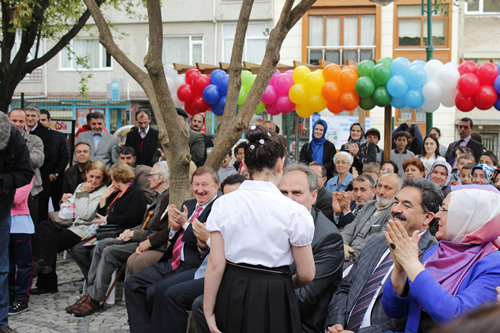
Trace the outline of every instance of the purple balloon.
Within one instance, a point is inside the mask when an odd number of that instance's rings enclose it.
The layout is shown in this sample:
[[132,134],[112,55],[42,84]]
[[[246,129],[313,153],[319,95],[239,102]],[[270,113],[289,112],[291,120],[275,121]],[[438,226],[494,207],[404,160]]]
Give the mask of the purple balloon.
[[266,88],[266,89],[261,100],[264,104],[271,104],[275,103],[276,99],[277,99],[278,95],[274,86],[268,85]]

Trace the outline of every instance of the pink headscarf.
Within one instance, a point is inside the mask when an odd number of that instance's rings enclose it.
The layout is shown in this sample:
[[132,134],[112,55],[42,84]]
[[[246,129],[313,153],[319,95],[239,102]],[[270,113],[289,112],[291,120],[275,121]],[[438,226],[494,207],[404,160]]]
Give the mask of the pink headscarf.
[[490,185],[469,185],[452,187],[446,227],[446,240],[440,241],[435,253],[425,262],[425,268],[444,289],[448,291],[450,295],[455,295],[474,263],[483,257],[500,248],[500,192]]

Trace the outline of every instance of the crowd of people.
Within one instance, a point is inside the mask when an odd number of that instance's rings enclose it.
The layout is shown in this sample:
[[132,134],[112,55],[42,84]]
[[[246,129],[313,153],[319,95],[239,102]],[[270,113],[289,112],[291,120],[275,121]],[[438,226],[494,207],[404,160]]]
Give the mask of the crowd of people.
[[384,162],[379,129],[365,129],[362,123],[351,124],[348,142],[338,149],[327,139],[328,124],[320,119],[312,125],[311,141],[302,147],[297,163],[289,159],[286,142],[272,120],[248,128],[244,140],[227,153],[217,170],[204,165],[214,141],[201,132],[206,118],[201,113],[190,117],[183,109],[177,108],[178,122],[188,130],[191,161],[190,176],[192,196],[178,207],[169,202],[170,170],[160,146],[157,130],[151,127],[151,111],[139,108],[135,114],[135,127],[128,133],[123,147],[105,128],[103,113],[91,112],[77,134],[72,166],[68,167],[69,155],[65,136],[50,128],[50,112],[32,104],[0,115],[0,333],[16,331],[8,327],[8,318],[29,310],[29,296],[58,293],[57,253],[68,249],[86,281],[80,298],[64,311],[80,318],[102,311],[112,288],[123,271],[126,308],[131,332],[185,332],[188,325],[188,311],[192,311],[197,332],[434,332],[450,332],[468,317],[480,318],[482,312],[498,314],[500,275],[500,171],[497,157],[472,138],[473,120],[463,117],[458,126],[460,139],[445,147],[439,143],[440,129],[432,128],[423,139],[419,126],[403,124],[393,132],[391,159]]

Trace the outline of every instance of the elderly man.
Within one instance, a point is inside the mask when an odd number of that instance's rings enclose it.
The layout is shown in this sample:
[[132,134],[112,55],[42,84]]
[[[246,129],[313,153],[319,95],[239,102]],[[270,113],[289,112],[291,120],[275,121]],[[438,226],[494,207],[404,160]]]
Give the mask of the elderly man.
[[151,167],[154,163],[158,161],[160,156],[157,150],[159,132],[155,129],[151,128],[150,124],[151,120],[151,110],[142,108],[137,111],[135,115],[136,125],[126,136],[125,146],[132,147],[135,151],[137,156],[136,165],[147,165]]
[[[326,324],[329,333],[348,332],[368,333],[367,332],[403,331],[405,319],[399,320],[391,319],[385,315],[381,302],[383,286],[394,266],[384,235],[376,235],[370,239],[361,253],[359,259],[348,276],[342,280],[330,303]],[[396,196],[394,204],[391,209],[392,220],[401,222],[410,237],[416,229],[420,231],[419,254],[421,259],[426,249],[438,243],[428,230],[434,220],[434,216],[438,211],[444,197],[439,187],[428,180],[422,178],[406,179],[402,188]]]
[[181,108],[177,108],[178,118],[183,126],[187,128],[189,133],[189,139],[188,143],[190,148],[191,160],[198,166],[202,165],[205,149],[204,138],[202,133],[196,131],[188,127],[188,121],[189,117],[187,113]]
[[125,230],[117,239],[109,238],[99,241],[94,251],[88,277],[86,293],[73,305],[66,308],[67,313],[73,313],[78,317],[88,316],[102,307],[100,303],[104,301],[110,284],[113,272],[127,262],[130,256],[136,253],[132,264],[139,265],[143,268],[156,263],[162,256],[168,240],[168,219],[165,212],[169,203],[169,171],[167,162],[163,161],[155,164],[151,170],[151,174],[149,178],[150,187],[159,194],[158,198],[148,209],[144,217],[143,223],[132,229]]
[[332,206],[332,201],[333,193],[324,186],[327,180],[327,170],[325,166],[316,162],[312,162],[309,166],[314,173],[316,174],[318,182],[318,188],[317,199],[314,205],[314,207],[319,209],[330,221],[334,222],[334,212]]
[[377,185],[376,199],[366,203],[361,211],[356,217],[353,222],[349,224],[344,228],[343,233],[345,253],[345,261],[356,261],[366,243],[373,235],[378,234],[385,230],[390,216],[390,209],[393,203],[396,194],[401,186],[401,178],[396,174],[385,174],[380,176]]
[[168,216],[171,227],[169,235],[170,244],[165,253],[158,263],[148,267],[127,279],[125,283],[125,293],[127,301],[127,310],[131,332],[143,332],[148,331],[150,312],[153,306],[157,286],[166,280],[183,272],[200,266],[209,249],[207,243],[209,235],[203,224],[209,216],[213,202],[216,201],[219,182],[217,172],[210,167],[200,167],[193,173],[192,184],[194,199],[188,200],[183,203],[182,212],[174,205],[169,206]]
[[109,167],[118,161],[118,139],[104,131],[104,114],[101,112],[94,112],[90,114],[90,125],[91,131],[85,132],[80,134],[77,139],[77,143],[84,142],[90,145],[91,149],[91,161],[101,160],[109,170]]

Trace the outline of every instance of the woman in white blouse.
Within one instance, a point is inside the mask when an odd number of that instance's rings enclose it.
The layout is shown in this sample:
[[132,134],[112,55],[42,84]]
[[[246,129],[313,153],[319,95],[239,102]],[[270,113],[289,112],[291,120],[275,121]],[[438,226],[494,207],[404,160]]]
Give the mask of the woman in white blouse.
[[432,164],[437,161],[446,162],[445,158],[440,155],[439,148],[439,144],[438,140],[436,136],[430,133],[424,140],[422,151],[422,155],[419,155],[420,159],[424,165],[425,169],[428,171],[430,171]]
[[[285,148],[277,135],[261,126],[253,126],[246,132],[247,144],[243,162],[250,175],[250,180],[243,182],[239,189],[218,199],[214,204],[207,222],[207,228],[210,232],[211,252],[206,273],[205,284],[204,313],[211,332],[302,332],[298,305],[293,289],[307,285],[315,277],[315,268],[311,245],[314,232],[313,218],[308,210],[303,206],[282,195],[277,187],[282,177]],[[297,272],[292,278],[288,266],[295,261]]]

